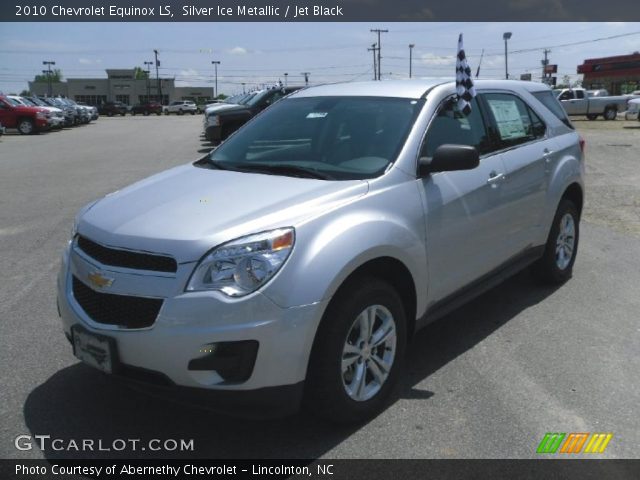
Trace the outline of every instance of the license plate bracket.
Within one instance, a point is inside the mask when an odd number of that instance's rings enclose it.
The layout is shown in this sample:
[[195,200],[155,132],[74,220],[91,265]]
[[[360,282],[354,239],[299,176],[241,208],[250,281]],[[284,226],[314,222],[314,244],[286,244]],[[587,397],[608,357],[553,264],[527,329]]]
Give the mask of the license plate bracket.
[[74,325],[71,329],[72,337],[73,352],[76,357],[85,363],[106,373],[116,373],[119,364],[117,353],[116,342],[114,338],[92,332],[78,325]]

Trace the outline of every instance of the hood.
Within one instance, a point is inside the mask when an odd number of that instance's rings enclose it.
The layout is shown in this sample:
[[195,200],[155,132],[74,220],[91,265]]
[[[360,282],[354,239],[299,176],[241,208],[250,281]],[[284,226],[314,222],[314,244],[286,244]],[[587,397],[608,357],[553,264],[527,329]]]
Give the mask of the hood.
[[365,194],[368,189],[367,181],[331,181],[200,168],[190,164],[166,171],[108,195],[96,203],[80,217],[78,224],[78,232],[97,242],[110,246],[168,254],[174,256],[179,263],[196,261],[214,246],[242,236],[278,227],[295,226],[305,220]]
[[206,108],[205,113],[208,115],[215,113],[216,114],[222,111],[224,111],[237,108],[242,106],[235,104],[231,104],[223,103],[225,104],[216,105],[209,107]]
[[[221,111],[220,112],[220,113],[224,114],[229,113],[243,111],[251,112],[251,109],[245,105],[230,105],[230,108],[227,108]],[[217,114],[219,112],[214,112]]]

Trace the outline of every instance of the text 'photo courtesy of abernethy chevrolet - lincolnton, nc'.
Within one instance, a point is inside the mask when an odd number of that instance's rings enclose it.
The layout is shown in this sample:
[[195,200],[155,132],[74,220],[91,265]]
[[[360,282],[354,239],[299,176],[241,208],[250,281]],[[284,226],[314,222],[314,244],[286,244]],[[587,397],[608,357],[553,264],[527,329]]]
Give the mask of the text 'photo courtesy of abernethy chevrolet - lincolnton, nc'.
[[271,412],[282,416],[302,407],[329,421],[344,423],[367,420],[385,408],[400,377],[405,349],[417,330],[528,266],[541,282],[562,283],[569,279],[576,259],[584,192],[584,143],[550,88],[542,83],[505,80],[479,80],[473,95],[461,102],[454,82],[400,81],[336,83],[296,89],[250,118],[238,129],[220,136],[223,142],[199,160],[164,171],[86,205],[76,217],[58,278],[58,307],[64,329],[76,356],[97,369],[169,395],[196,395],[223,411]]

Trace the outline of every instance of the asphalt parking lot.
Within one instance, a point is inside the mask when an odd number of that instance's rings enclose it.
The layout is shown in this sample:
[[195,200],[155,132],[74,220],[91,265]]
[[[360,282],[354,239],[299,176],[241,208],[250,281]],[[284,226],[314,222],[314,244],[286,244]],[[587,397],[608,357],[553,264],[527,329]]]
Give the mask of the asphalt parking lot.
[[123,386],[77,362],[61,329],[55,307],[55,278],[60,254],[68,238],[74,213],[85,203],[163,169],[195,159],[211,148],[199,138],[202,117],[196,116],[102,118],[84,127],[33,136],[7,134],[0,139],[0,340],[0,458],[91,458],[168,456],[163,452],[136,451],[112,452],[18,451],[14,446],[15,436],[44,434],[63,439],[101,439],[106,443],[117,438],[194,439],[194,452],[171,452],[175,457],[226,458],[535,458],[538,444],[546,432],[612,432],[614,436],[603,458],[636,458],[640,449],[640,218],[640,122],[575,121],[587,142],[587,199],[582,225],[580,249],[572,280],[558,288],[539,288],[525,271],[419,333],[410,348],[404,379],[394,403],[374,420],[360,427],[336,428],[307,416],[261,421],[232,418],[151,398]]

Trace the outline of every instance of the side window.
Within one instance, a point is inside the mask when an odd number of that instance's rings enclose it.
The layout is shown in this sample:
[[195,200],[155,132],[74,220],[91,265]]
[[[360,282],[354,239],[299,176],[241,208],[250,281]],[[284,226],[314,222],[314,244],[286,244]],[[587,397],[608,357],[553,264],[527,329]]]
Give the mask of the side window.
[[457,102],[451,98],[441,104],[436,115],[431,122],[420,152],[421,157],[432,157],[436,149],[443,144],[453,144],[474,146],[480,154],[490,152],[488,137],[484,122],[477,102],[475,98],[471,102],[471,113],[466,117],[457,107]]
[[581,99],[585,98],[584,97],[584,91],[580,90],[577,90],[576,92],[575,90],[576,98]]
[[503,94],[493,93],[491,94],[486,94],[485,98],[495,122],[499,139],[502,145],[507,147],[522,144],[543,137],[546,129],[544,124],[540,118],[519,98],[510,94]]
[[568,90],[569,91],[564,91],[559,97],[558,99],[561,100],[568,100],[573,99],[573,92]]

